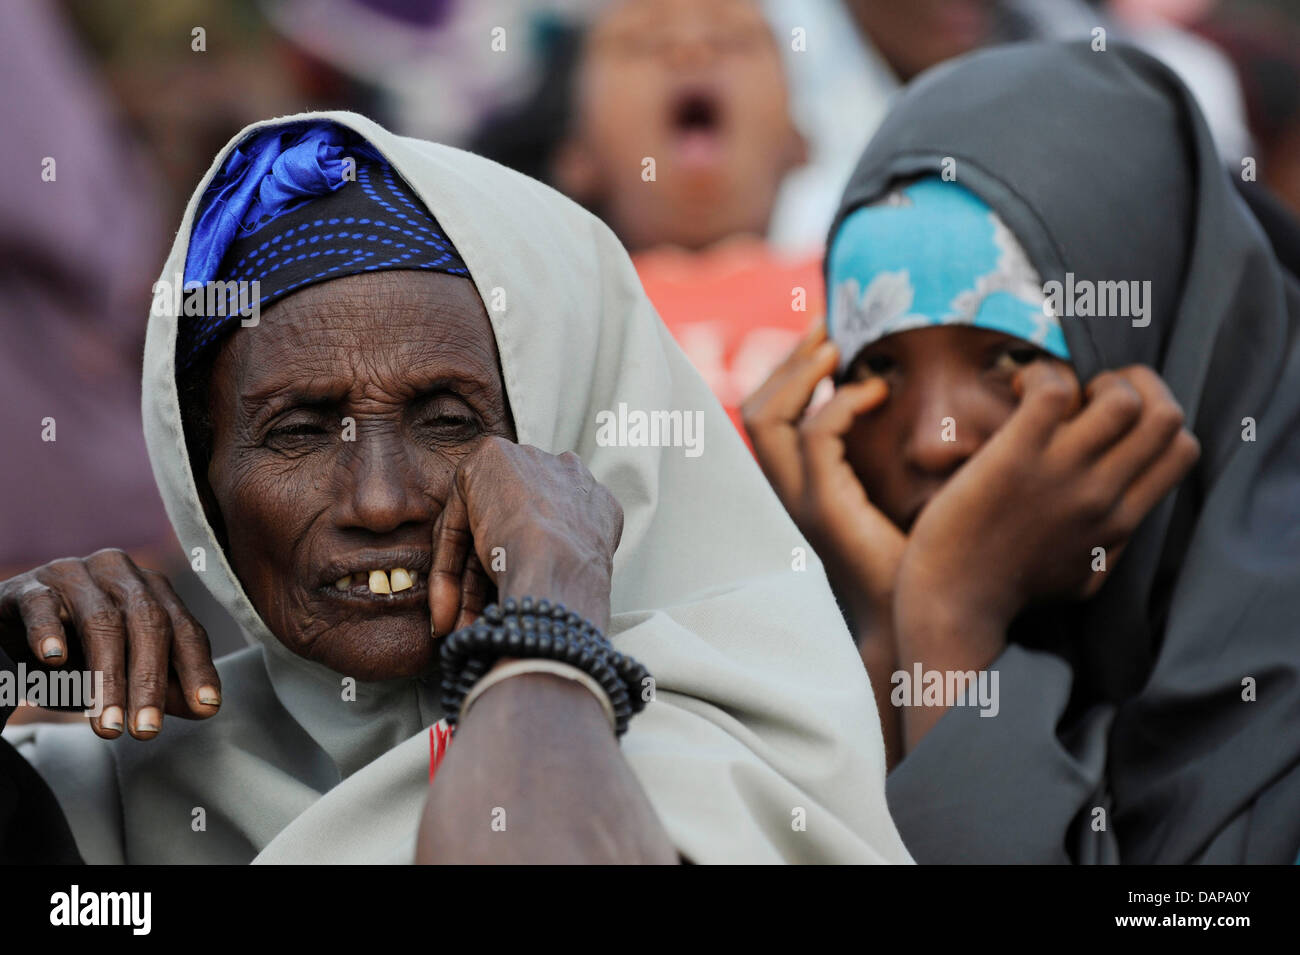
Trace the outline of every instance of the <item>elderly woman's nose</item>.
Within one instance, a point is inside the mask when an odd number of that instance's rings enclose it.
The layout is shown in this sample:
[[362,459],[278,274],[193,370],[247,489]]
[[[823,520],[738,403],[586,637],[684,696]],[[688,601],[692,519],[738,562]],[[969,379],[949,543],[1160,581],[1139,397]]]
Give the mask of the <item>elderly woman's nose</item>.
[[403,442],[378,435],[358,435],[354,450],[343,467],[345,490],[340,497],[340,522],[349,526],[361,527],[376,533],[390,532],[405,523],[430,519],[425,476],[408,454]]

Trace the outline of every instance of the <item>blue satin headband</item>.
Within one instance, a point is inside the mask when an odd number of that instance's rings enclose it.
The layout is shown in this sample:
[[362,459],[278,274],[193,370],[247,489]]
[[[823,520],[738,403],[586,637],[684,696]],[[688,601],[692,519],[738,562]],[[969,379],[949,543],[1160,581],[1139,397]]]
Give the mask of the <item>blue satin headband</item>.
[[258,282],[256,302],[259,309],[307,285],[364,272],[414,268],[468,276],[468,269],[432,215],[375,149],[350,130],[332,123],[321,122],[268,128],[249,137],[234,148],[205,193],[191,234],[184,279],[186,289],[211,283],[232,283],[220,293],[232,297],[230,306],[181,316],[178,329],[177,368],[185,371],[240,322],[236,300],[247,302],[250,283]]
[[1070,355],[1058,319],[1046,308],[1042,282],[1014,235],[983,201],[959,184],[930,176],[915,182],[847,215],[832,241],[828,265],[828,331],[841,352],[837,376],[843,376],[864,347],[888,335],[919,327],[955,324],[971,325],[1019,337],[1064,360]]

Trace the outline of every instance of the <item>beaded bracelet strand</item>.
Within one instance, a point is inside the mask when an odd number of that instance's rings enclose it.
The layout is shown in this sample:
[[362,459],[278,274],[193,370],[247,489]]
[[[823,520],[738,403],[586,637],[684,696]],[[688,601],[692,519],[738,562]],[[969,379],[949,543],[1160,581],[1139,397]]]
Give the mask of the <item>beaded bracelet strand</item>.
[[631,717],[643,709],[646,701],[637,690],[649,679],[649,672],[638,661],[617,651],[600,630],[561,604],[544,599],[512,598],[488,606],[476,622],[449,635],[441,644],[442,678],[442,702],[448,725],[455,727],[465,696],[500,658],[548,658],[574,666],[591,676],[605,691],[614,709],[617,736],[624,735]]

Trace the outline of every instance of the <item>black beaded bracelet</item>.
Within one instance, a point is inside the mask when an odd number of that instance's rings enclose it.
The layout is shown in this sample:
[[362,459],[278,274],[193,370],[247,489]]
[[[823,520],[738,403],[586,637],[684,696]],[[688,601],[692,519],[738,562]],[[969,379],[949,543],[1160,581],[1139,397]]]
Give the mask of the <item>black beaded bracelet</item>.
[[634,659],[619,652],[597,628],[559,603],[525,597],[507,599],[500,605],[490,604],[474,623],[445,637],[441,645],[442,683],[442,703],[448,725],[454,727],[459,719],[461,706],[473,686],[502,658],[546,658],[571,665],[587,673],[604,689],[614,709],[617,736],[625,734],[630,718],[644,708],[646,701],[640,691],[650,677],[645,667]]

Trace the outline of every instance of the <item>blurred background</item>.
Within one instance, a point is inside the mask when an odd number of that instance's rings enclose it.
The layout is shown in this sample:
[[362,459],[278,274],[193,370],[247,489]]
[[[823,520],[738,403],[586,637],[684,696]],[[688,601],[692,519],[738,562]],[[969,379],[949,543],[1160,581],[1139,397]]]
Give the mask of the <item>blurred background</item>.
[[1300,9],[1288,0],[491,0],[0,0],[0,112],[2,118],[0,353],[0,580],[56,558],[117,546],[170,575],[222,654],[243,641],[207,595],[172,537],[149,468],[140,426],[138,377],[151,290],[191,192],[220,148],[248,122],[307,109],[356,109],[401,133],[470,148],[549,183],[603,217],[624,241],[660,314],[733,417],[742,397],[760,382],[822,309],[821,247],[843,184],[898,88],[929,66],[979,47],[1036,38],[1128,40],[1167,60],[1197,94],[1228,168],[1250,170],[1292,212],[1300,215]]

